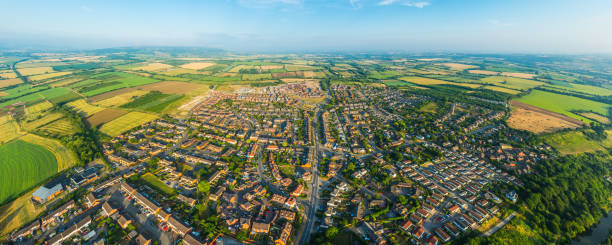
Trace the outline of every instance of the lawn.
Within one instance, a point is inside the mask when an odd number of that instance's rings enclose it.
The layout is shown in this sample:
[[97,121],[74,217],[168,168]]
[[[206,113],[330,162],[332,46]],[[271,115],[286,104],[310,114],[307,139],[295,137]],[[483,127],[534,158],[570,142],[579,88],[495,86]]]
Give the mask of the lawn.
[[521,90],[525,90],[539,86],[544,84],[544,83],[536,81],[520,78],[501,76],[489,76],[491,77],[482,78],[481,81],[512,89]]
[[175,195],[176,194],[176,190],[175,190],[164,183],[158,178],[154,175],[150,173],[147,173],[143,175],[142,174],[141,178],[145,183],[151,186],[155,189],[161,192],[166,195],[171,196]]
[[574,113],[571,111],[580,110],[593,111],[602,115],[608,115],[608,109],[609,105],[602,103],[590,100],[575,97],[537,90],[534,90],[526,96],[516,99],[517,101],[535,106],[572,117],[587,123],[593,121],[589,119]]
[[612,147],[612,130],[607,130],[606,132],[608,135],[607,139],[602,141],[596,141],[588,139],[583,133],[579,131],[575,131],[565,132],[542,136],[545,142],[550,145],[564,155],[571,154],[575,154],[587,152],[593,152],[601,150]]
[[104,124],[100,129],[101,132],[113,137],[117,136],[131,129],[146,123],[154,120],[158,118],[158,116],[151,114],[140,112],[129,112],[129,113],[119,117],[109,122]]
[[15,140],[0,146],[0,204],[9,199],[16,197],[15,196],[57,173],[58,168],[58,164],[53,154],[41,146],[33,144],[20,140]]

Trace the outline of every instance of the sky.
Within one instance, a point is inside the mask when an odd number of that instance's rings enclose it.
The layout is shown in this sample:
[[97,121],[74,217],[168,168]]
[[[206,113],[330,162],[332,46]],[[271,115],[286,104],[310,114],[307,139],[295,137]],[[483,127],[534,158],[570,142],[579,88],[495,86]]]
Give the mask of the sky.
[[190,46],[220,48],[232,51],[262,52],[325,51],[363,51],[454,52],[498,53],[612,53],[612,1],[608,0],[364,0],[176,0],[169,1],[141,0],[39,0],[0,0],[0,48],[47,48],[80,49],[131,46]]

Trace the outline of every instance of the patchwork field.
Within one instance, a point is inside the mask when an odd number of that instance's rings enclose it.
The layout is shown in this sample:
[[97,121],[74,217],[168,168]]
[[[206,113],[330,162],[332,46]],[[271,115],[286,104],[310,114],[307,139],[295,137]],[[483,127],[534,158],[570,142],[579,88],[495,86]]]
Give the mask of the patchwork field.
[[11,78],[13,79],[0,80],[0,88],[2,88],[14,85],[23,83],[22,79],[16,78]]
[[595,112],[602,115],[608,115],[608,109],[609,105],[603,103],[570,96],[553,93],[538,90],[534,90],[527,95],[517,99],[516,101],[539,107],[548,110],[558,113],[586,122],[591,122],[591,120],[572,112],[575,110],[586,110]]
[[127,111],[123,110],[115,109],[110,109],[110,108],[101,111],[92,115],[86,119],[89,124],[93,127],[95,127],[104,123],[109,122],[125,114],[127,114]]
[[442,63],[442,65],[446,66],[453,70],[463,70],[467,69],[478,68],[478,66],[471,65],[458,63]]
[[8,70],[6,71],[0,71],[0,78],[5,79],[17,78],[16,72],[15,74],[13,71]]
[[43,102],[29,106],[26,107],[26,117],[29,117],[30,115],[35,116],[37,116],[32,114],[35,114],[40,113],[49,110],[52,106],[53,108],[53,104],[47,101],[43,101]]
[[6,116],[0,116],[0,144],[2,144],[12,140],[20,136],[21,136],[21,134],[19,130],[19,127],[16,121],[11,119],[8,115],[4,115]]
[[34,114],[32,117],[28,116],[28,119],[20,121],[20,125],[23,130],[28,131],[33,130],[39,127],[54,121],[58,119],[63,117],[63,114],[62,114],[58,112],[53,112],[42,115],[44,114]]
[[501,75],[503,76],[507,76],[521,78],[530,79],[536,76],[535,74],[522,73],[516,72],[502,72]]
[[483,82],[495,84],[495,85],[512,89],[525,90],[539,86],[544,85],[544,83],[536,81],[519,78],[499,76],[489,76],[491,77],[482,78],[481,81]]
[[118,72],[111,72],[98,75],[91,77],[95,80],[86,84],[78,88],[78,91],[88,97],[123,88],[133,87],[157,82],[158,80],[154,79],[133,74]]
[[[107,107],[117,107],[123,104],[125,104],[131,101],[135,98],[139,96],[143,95],[147,93],[147,91],[141,90],[133,90],[120,94],[119,94],[109,98],[93,102],[91,103],[98,106]],[[114,92],[109,92],[112,93]]]
[[612,130],[605,130],[608,135],[607,139],[602,141],[596,141],[588,139],[582,132],[578,131],[565,132],[556,134],[548,135],[543,136],[544,141],[560,152],[560,153],[565,155],[570,154],[575,154],[582,153],[586,152],[603,151],[607,148],[612,147]]
[[430,78],[418,77],[403,77],[398,79],[401,80],[419,85],[438,85],[447,84],[466,87],[472,88],[476,88],[482,86],[479,84],[459,83],[451,82],[440,80]]
[[511,94],[517,94],[521,92],[521,91],[511,89],[502,87],[494,86],[493,86],[488,85],[483,87],[486,89],[501,92]]
[[498,72],[493,71],[479,70],[468,70],[468,72],[473,74],[490,75],[497,75],[500,73]]
[[146,123],[154,120],[158,118],[158,116],[151,114],[139,112],[130,112],[113,120],[109,122],[104,124],[100,129],[101,132],[113,137],[121,134],[131,129]]
[[93,105],[90,104],[85,101],[85,99],[79,99],[81,100],[76,100],[66,104],[68,106],[75,110],[80,114],[81,114],[86,117],[96,113],[105,109],[105,108]]
[[17,69],[22,76],[39,75],[37,74],[49,73],[53,72],[53,71],[52,67],[48,66],[42,66],[44,67],[39,67],[23,68],[19,68]]
[[538,134],[543,133],[547,133],[566,128],[576,128],[580,126],[579,122],[577,123],[575,119],[567,117],[567,116],[555,113],[531,106],[512,101],[512,110],[510,116],[507,120],[508,126],[516,129],[529,131]]
[[149,91],[159,91],[163,93],[174,94],[183,94],[187,93],[191,91],[200,89],[207,86],[199,84],[184,82],[167,81],[135,87],[137,89]]
[[67,136],[73,135],[73,134],[77,133],[77,129],[68,119],[64,118],[57,120],[50,123],[39,128],[37,129],[39,130],[50,135]]
[[54,155],[43,147],[20,140],[15,140],[0,146],[0,203],[4,202],[8,199],[14,198],[18,194],[27,189],[54,175],[58,169],[58,165]]
[[215,63],[209,62],[192,62],[194,63],[190,63],[179,66],[186,69],[198,70],[202,69],[215,65]]
[[159,63],[151,63],[144,66],[143,66],[132,68],[132,70],[136,70],[151,71],[155,71],[168,69],[174,67],[172,66],[167,64]]
[[156,112],[158,113],[165,109],[169,104],[181,98],[183,95],[177,95],[165,94],[158,91],[152,91],[136,98],[132,101],[121,106],[121,107],[125,108],[129,108],[143,110],[152,112]]
[[53,73],[49,73],[37,75],[30,76],[27,78],[34,81],[38,81],[56,77],[58,77],[70,74],[73,72],[55,72]]
[[269,73],[264,73],[262,74],[243,74],[242,76],[242,80],[260,80],[271,79],[272,77],[273,76]]

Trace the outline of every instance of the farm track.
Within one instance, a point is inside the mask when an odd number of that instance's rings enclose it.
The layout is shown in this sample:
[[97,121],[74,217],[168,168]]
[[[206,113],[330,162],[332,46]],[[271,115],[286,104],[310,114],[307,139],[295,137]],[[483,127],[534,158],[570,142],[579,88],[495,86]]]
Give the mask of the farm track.
[[509,102],[511,105],[519,107],[524,109],[533,111],[551,116],[577,125],[581,126],[585,123],[577,119],[572,118],[568,116],[554,112],[538,107],[520,102],[518,102],[513,100]]

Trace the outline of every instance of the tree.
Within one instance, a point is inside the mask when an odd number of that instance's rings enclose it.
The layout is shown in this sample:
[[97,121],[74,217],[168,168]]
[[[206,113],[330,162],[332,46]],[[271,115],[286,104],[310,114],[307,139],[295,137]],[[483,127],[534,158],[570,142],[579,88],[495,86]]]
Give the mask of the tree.
[[240,241],[245,241],[247,239],[247,235],[245,230],[242,230],[238,232],[236,236],[236,240],[237,239]]
[[198,185],[198,188],[199,192],[204,193],[209,193],[210,189],[210,185],[209,183],[205,181],[201,181]]
[[329,240],[334,239],[338,232],[338,228],[336,227],[330,227],[330,228],[326,230],[325,234],[326,238],[331,239]]

